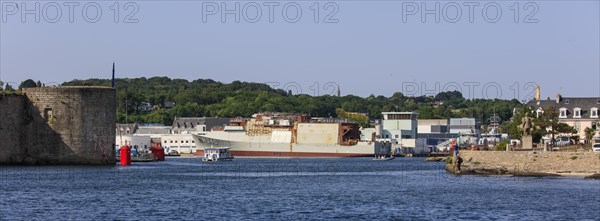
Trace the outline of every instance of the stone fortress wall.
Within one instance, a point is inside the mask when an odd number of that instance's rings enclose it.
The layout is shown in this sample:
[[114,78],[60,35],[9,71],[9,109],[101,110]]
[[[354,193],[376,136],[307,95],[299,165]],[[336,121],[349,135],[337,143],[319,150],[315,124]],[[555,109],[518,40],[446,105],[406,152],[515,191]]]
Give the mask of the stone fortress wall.
[[115,153],[114,149],[116,112],[116,90],[109,87],[44,87],[40,88],[23,88],[23,95],[0,95],[0,164],[47,164],[54,165],[77,164],[99,165],[115,163]]

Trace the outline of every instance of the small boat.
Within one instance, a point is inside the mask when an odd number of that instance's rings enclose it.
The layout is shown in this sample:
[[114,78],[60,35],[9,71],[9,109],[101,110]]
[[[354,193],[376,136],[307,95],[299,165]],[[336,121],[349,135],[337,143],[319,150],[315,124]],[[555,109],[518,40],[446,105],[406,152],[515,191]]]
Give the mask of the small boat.
[[376,141],[374,147],[374,156],[373,160],[391,160],[396,158],[392,152],[392,147],[391,142],[387,141]]
[[176,150],[170,150],[167,155],[168,156],[180,156],[180,153]]
[[230,161],[234,159],[233,154],[230,153],[230,148],[228,147],[224,147],[220,148],[205,148],[203,157],[202,161],[210,162],[223,161]]
[[382,156],[377,156],[372,159],[375,160],[381,160],[383,161],[396,159],[395,158],[393,155],[380,155]]
[[131,162],[155,162],[159,161],[158,159],[153,157],[150,155],[139,155],[137,156],[132,156],[131,158]]

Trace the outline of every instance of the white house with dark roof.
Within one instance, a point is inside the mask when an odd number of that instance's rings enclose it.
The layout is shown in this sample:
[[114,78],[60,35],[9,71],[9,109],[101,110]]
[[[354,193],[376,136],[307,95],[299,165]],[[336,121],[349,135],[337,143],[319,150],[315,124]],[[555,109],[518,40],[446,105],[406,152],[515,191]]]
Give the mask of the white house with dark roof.
[[133,124],[116,124],[116,134],[117,136],[122,135],[131,135],[135,133],[139,127],[137,123],[136,125],[135,123]]
[[196,152],[196,147],[194,139],[192,138],[192,134],[199,132],[211,131],[214,128],[223,127],[229,124],[230,118],[199,117],[176,117],[170,129],[171,134],[167,134],[161,135],[161,142],[163,147],[178,151],[180,153],[185,154],[189,153],[192,154]]
[[191,137],[193,133],[217,130],[229,124],[231,118],[197,117],[176,117],[172,126],[140,126],[137,124],[116,124],[116,131],[115,146],[129,145],[143,147],[150,147],[160,142],[161,146],[167,150],[176,150],[180,153],[185,154],[192,154],[196,152],[195,140]]
[[207,131],[211,131],[215,127],[222,127],[229,124],[230,118],[225,118],[203,117],[176,117],[173,123],[171,130],[173,134],[189,134],[197,132]]
[[134,123],[135,124],[116,124],[115,147],[126,146],[124,145],[136,146],[139,148],[146,147],[146,148],[150,147],[151,143],[150,136],[143,136],[138,134],[140,126]]
[[[557,93],[555,101],[549,98],[545,100],[541,100],[537,94],[535,99],[526,104],[535,112],[537,117],[545,111],[551,108],[556,110],[559,114],[559,121],[567,124],[573,127],[582,140],[585,140],[585,129],[588,128],[597,129],[600,125],[599,121],[600,97],[563,97]],[[599,136],[596,132],[595,137]]]

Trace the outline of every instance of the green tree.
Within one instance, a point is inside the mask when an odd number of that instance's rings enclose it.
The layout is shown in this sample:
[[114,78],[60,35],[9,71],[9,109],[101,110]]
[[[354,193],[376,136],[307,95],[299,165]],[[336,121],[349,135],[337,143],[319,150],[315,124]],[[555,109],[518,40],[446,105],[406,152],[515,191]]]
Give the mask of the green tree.
[[174,116],[170,110],[165,109],[162,109],[151,112],[144,117],[145,122],[150,123],[160,123],[164,125],[171,125],[174,118]]
[[505,151],[509,143],[509,141],[507,140],[502,140],[504,141],[500,141],[495,147],[494,150],[499,151]]
[[350,113],[340,108],[337,108],[335,111],[337,116],[345,118],[351,121],[357,122],[361,127],[367,127],[368,125],[368,117],[365,115],[360,114],[356,113]]
[[38,87],[37,83],[33,80],[32,79],[28,79],[20,83],[19,87],[18,87],[20,91],[23,88],[31,88]]
[[4,87],[5,92],[10,92],[8,93],[13,92],[16,90],[8,83],[6,83],[5,88]]
[[[539,137],[551,134],[551,141],[553,145],[555,142],[555,135],[562,133],[576,133],[577,131],[572,127],[567,124],[559,122],[558,118],[559,114],[554,107],[543,110],[545,111],[538,117],[533,120],[535,127],[533,131],[541,136]],[[546,130],[549,128],[551,130]]]
[[[531,110],[528,106],[524,106],[519,109],[519,110],[512,118],[512,120],[503,122],[500,124],[499,129],[501,133],[507,133],[511,139],[521,139],[522,133],[521,125],[523,124],[522,120],[526,115],[530,117],[530,118],[534,116],[531,114]],[[535,133],[535,129],[534,127],[534,131]]]

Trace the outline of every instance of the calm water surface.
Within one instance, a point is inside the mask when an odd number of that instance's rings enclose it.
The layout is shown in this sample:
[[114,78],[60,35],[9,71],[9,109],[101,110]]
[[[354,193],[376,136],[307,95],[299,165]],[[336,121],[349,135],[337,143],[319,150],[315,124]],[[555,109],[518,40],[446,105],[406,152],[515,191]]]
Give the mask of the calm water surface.
[[236,220],[242,219],[263,220],[306,219],[402,219],[407,220],[472,219],[497,220],[600,220],[600,181],[577,178],[522,178],[495,176],[456,176],[445,173],[442,163],[423,163],[423,158],[403,158],[390,161],[373,161],[369,158],[317,159],[236,159],[232,162],[216,163],[202,163],[199,158],[168,158],[165,162],[145,163],[135,163],[130,167],[0,167],[0,220],[30,219],[47,220],[154,220],[158,219],[191,220],[215,219]]

